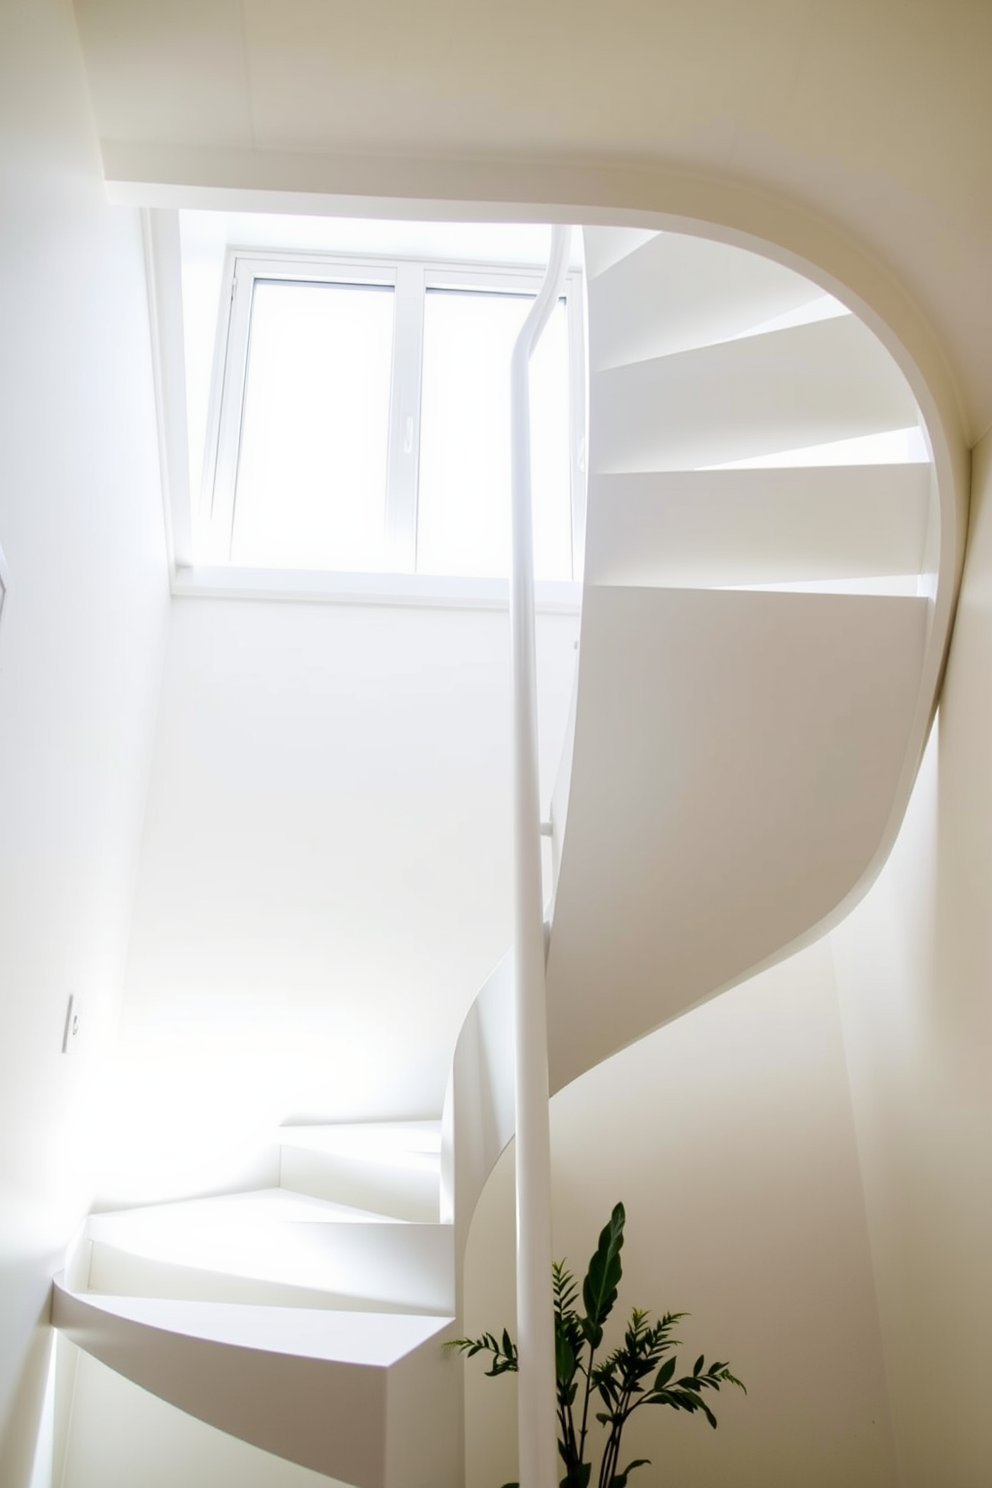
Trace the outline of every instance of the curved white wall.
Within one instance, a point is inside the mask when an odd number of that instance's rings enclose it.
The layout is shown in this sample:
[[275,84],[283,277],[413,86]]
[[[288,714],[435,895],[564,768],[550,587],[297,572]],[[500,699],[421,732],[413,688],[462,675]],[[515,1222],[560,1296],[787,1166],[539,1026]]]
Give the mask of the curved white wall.
[[[678,1330],[688,1365],[701,1352],[729,1360],[748,1386],[748,1398],[724,1391],[712,1402],[720,1423],[716,1434],[697,1419],[647,1410],[630,1429],[629,1455],[652,1458],[642,1481],[673,1481],[690,1488],[730,1482],[736,1487],[891,1488],[898,1482],[855,1137],[829,944],[821,942],[669,1025],[579,1078],[552,1099],[555,1255],[566,1255],[580,1276],[614,1202],[624,1201],[628,1215],[618,1316],[634,1305],[692,1312]],[[466,1332],[512,1324],[512,1148],[480,1201],[469,1242],[466,1284]],[[484,1379],[478,1359],[466,1363],[469,1488],[487,1488],[514,1476],[513,1382]]]
[[992,1461],[992,1421],[988,1409],[988,1340],[992,1330],[992,1199],[992,936],[989,897],[992,880],[992,716],[988,680],[992,672],[992,440],[987,436],[976,449],[969,550],[937,727],[897,846],[876,887],[833,936],[888,1370],[905,1488],[984,1488]]

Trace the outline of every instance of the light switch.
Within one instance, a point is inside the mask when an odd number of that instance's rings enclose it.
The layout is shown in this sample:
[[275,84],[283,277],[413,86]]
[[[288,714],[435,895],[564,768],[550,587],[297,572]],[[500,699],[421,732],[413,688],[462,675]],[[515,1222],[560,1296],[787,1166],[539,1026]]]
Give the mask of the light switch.
[[74,995],[70,995],[68,999],[63,1038],[62,1051],[65,1055],[74,1052],[78,1043],[80,1024],[80,1018],[78,1006]]

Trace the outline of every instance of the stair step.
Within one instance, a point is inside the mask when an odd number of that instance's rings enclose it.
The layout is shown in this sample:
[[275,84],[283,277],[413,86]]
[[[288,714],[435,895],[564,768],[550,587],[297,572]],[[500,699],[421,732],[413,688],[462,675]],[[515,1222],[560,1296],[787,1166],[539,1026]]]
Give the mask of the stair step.
[[446,1316],[304,1309],[82,1293],[61,1293],[105,1317],[222,1346],[380,1368],[394,1363],[447,1326],[451,1319]]
[[275,1135],[281,1147],[280,1180],[282,1187],[319,1198],[338,1199],[413,1222],[437,1223],[439,1215],[441,1133],[439,1121],[412,1121],[288,1126],[280,1128]]
[[601,475],[699,468],[882,431],[907,428],[918,421],[916,406],[905,381],[876,337],[855,318],[847,316],[732,341],[596,373],[591,379],[591,472]]
[[349,1157],[376,1165],[409,1168],[419,1171],[440,1172],[441,1122],[434,1120],[405,1122],[387,1122],[284,1126],[277,1130],[276,1137],[281,1146]]
[[670,233],[658,234],[612,265],[589,283],[589,362],[592,373],[723,342],[754,331],[781,317],[806,314],[811,319],[824,314],[843,313],[843,307],[798,274],[770,260],[726,244]]
[[601,227],[586,227],[582,229],[585,264],[585,275],[588,283],[649,241],[659,235],[655,230],[613,226]]
[[53,1300],[53,1321],[76,1345],[162,1399],[260,1448],[363,1488],[399,1488],[412,1481],[454,1485],[458,1479],[458,1364],[440,1348],[451,1317],[324,1311],[83,1294],[67,1291],[57,1280]]
[[218,1273],[264,1283],[310,1289],[353,1301],[363,1309],[375,1304],[422,1313],[447,1313],[453,1306],[453,1238],[450,1226],[405,1222],[276,1190],[152,1207],[90,1217],[87,1232],[98,1261],[90,1274],[109,1286],[115,1273],[113,1254],[96,1251],[99,1245],[155,1264],[164,1273],[163,1284],[171,1294],[182,1289],[183,1272]]
[[364,1299],[345,1295],[326,1288],[309,1287],[292,1282],[266,1280],[225,1270],[214,1270],[185,1265],[172,1260],[166,1263],[99,1241],[91,1243],[87,1270],[83,1275],[87,1291],[111,1296],[150,1297],[183,1301],[221,1302],[249,1305],[334,1310],[393,1312],[411,1312],[409,1305],[390,1304],[381,1299]]
[[744,585],[801,583],[918,574],[923,570],[933,477],[929,466],[905,464],[738,471],[703,471],[593,476],[590,481],[585,563],[586,580],[592,584],[710,588]]

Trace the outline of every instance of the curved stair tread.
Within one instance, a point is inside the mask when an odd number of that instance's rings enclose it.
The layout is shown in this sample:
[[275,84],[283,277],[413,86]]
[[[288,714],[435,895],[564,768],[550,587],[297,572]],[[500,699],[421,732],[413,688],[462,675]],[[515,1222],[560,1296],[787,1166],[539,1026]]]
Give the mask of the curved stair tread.
[[383,1296],[364,1297],[335,1290],[323,1274],[315,1278],[316,1285],[304,1285],[295,1269],[291,1280],[258,1277],[249,1266],[235,1269],[229,1255],[216,1267],[187,1264],[172,1255],[164,1258],[147,1257],[134,1250],[120,1249],[106,1242],[94,1242],[90,1250],[86,1293],[113,1296],[151,1297],[184,1301],[224,1302],[263,1306],[280,1306],[338,1311],[352,1310],[430,1314],[431,1309],[413,1305],[408,1298],[393,1303]]
[[[310,1288],[356,1299],[361,1306],[380,1301],[391,1309],[405,1305],[418,1314],[452,1308],[453,1233],[450,1226],[393,1219],[276,1189],[119,1212],[90,1218],[86,1233],[96,1247],[103,1245],[166,1268],[187,1268],[201,1273],[224,1270],[240,1278]],[[113,1257],[103,1253],[100,1268],[102,1275],[114,1276]]]
[[441,1347],[450,1317],[327,1311],[126,1297],[103,1297],[73,1293],[55,1281],[53,1324],[97,1359],[169,1403],[260,1448],[361,1488],[404,1488],[411,1482],[454,1485],[460,1473],[458,1441],[450,1425],[458,1404],[459,1364]]
[[911,392],[886,351],[870,330],[851,315],[733,340],[664,357],[630,363],[591,377],[590,472],[614,474],[697,468],[889,430],[903,429],[916,423],[918,414]]
[[137,1207],[92,1215],[89,1221],[90,1237],[119,1243],[120,1238],[131,1235],[136,1238],[157,1233],[195,1231],[200,1228],[241,1226],[247,1223],[402,1224],[406,1222],[385,1214],[274,1187]]
[[103,1318],[110,1338],[116,1322],[126,1329],[148,1329],[227,1348],[377,1368],[387,1368],[442,1332],[453,1320],[450,1316],[304,1308],[70,1292],[57,1283],[56,1324],[73,1337],[73,1333],[100,1327]]
[[610,226],[583,229],[583,236],[586,278],[590,282],[639,248],[643,244],[659,235],[655,229]]
[[635,362],[715,345],[756,332],[787,316],[848,313],[803,276],[765,257],[722,243],[665,232],[655,236],[605,268],[589,282],[589,363],[593,374]]

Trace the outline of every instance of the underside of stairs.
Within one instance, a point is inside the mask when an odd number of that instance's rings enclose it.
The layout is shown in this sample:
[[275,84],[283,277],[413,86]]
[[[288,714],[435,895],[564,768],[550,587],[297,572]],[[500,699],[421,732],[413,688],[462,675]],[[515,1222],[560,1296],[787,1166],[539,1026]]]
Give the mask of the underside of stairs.
[[[581,633],[572,720],[551,814],[556,875],[547,955],[552,1090],[822,932],[861,894],[889,847],[922,752],[946,636],[934,620],[942,566],[941,501],[926,432],[907,381],[873,332],[810,281],[765,257],[701,238],[635,229],[585,229],[590,368],[588,489]],[[282,1129],[279,1188],[94,1216],[55,1297],[54,1322],[74,1343],[162,1399],[258,1447],[361,1488],[453,1488],[462,1481],[461,1366],[441,1345],[459,1332],[463,1259],[474,1206],[513,1130],[512,958],[508,956],[475,999],[459,1037],[442,1121]]]

